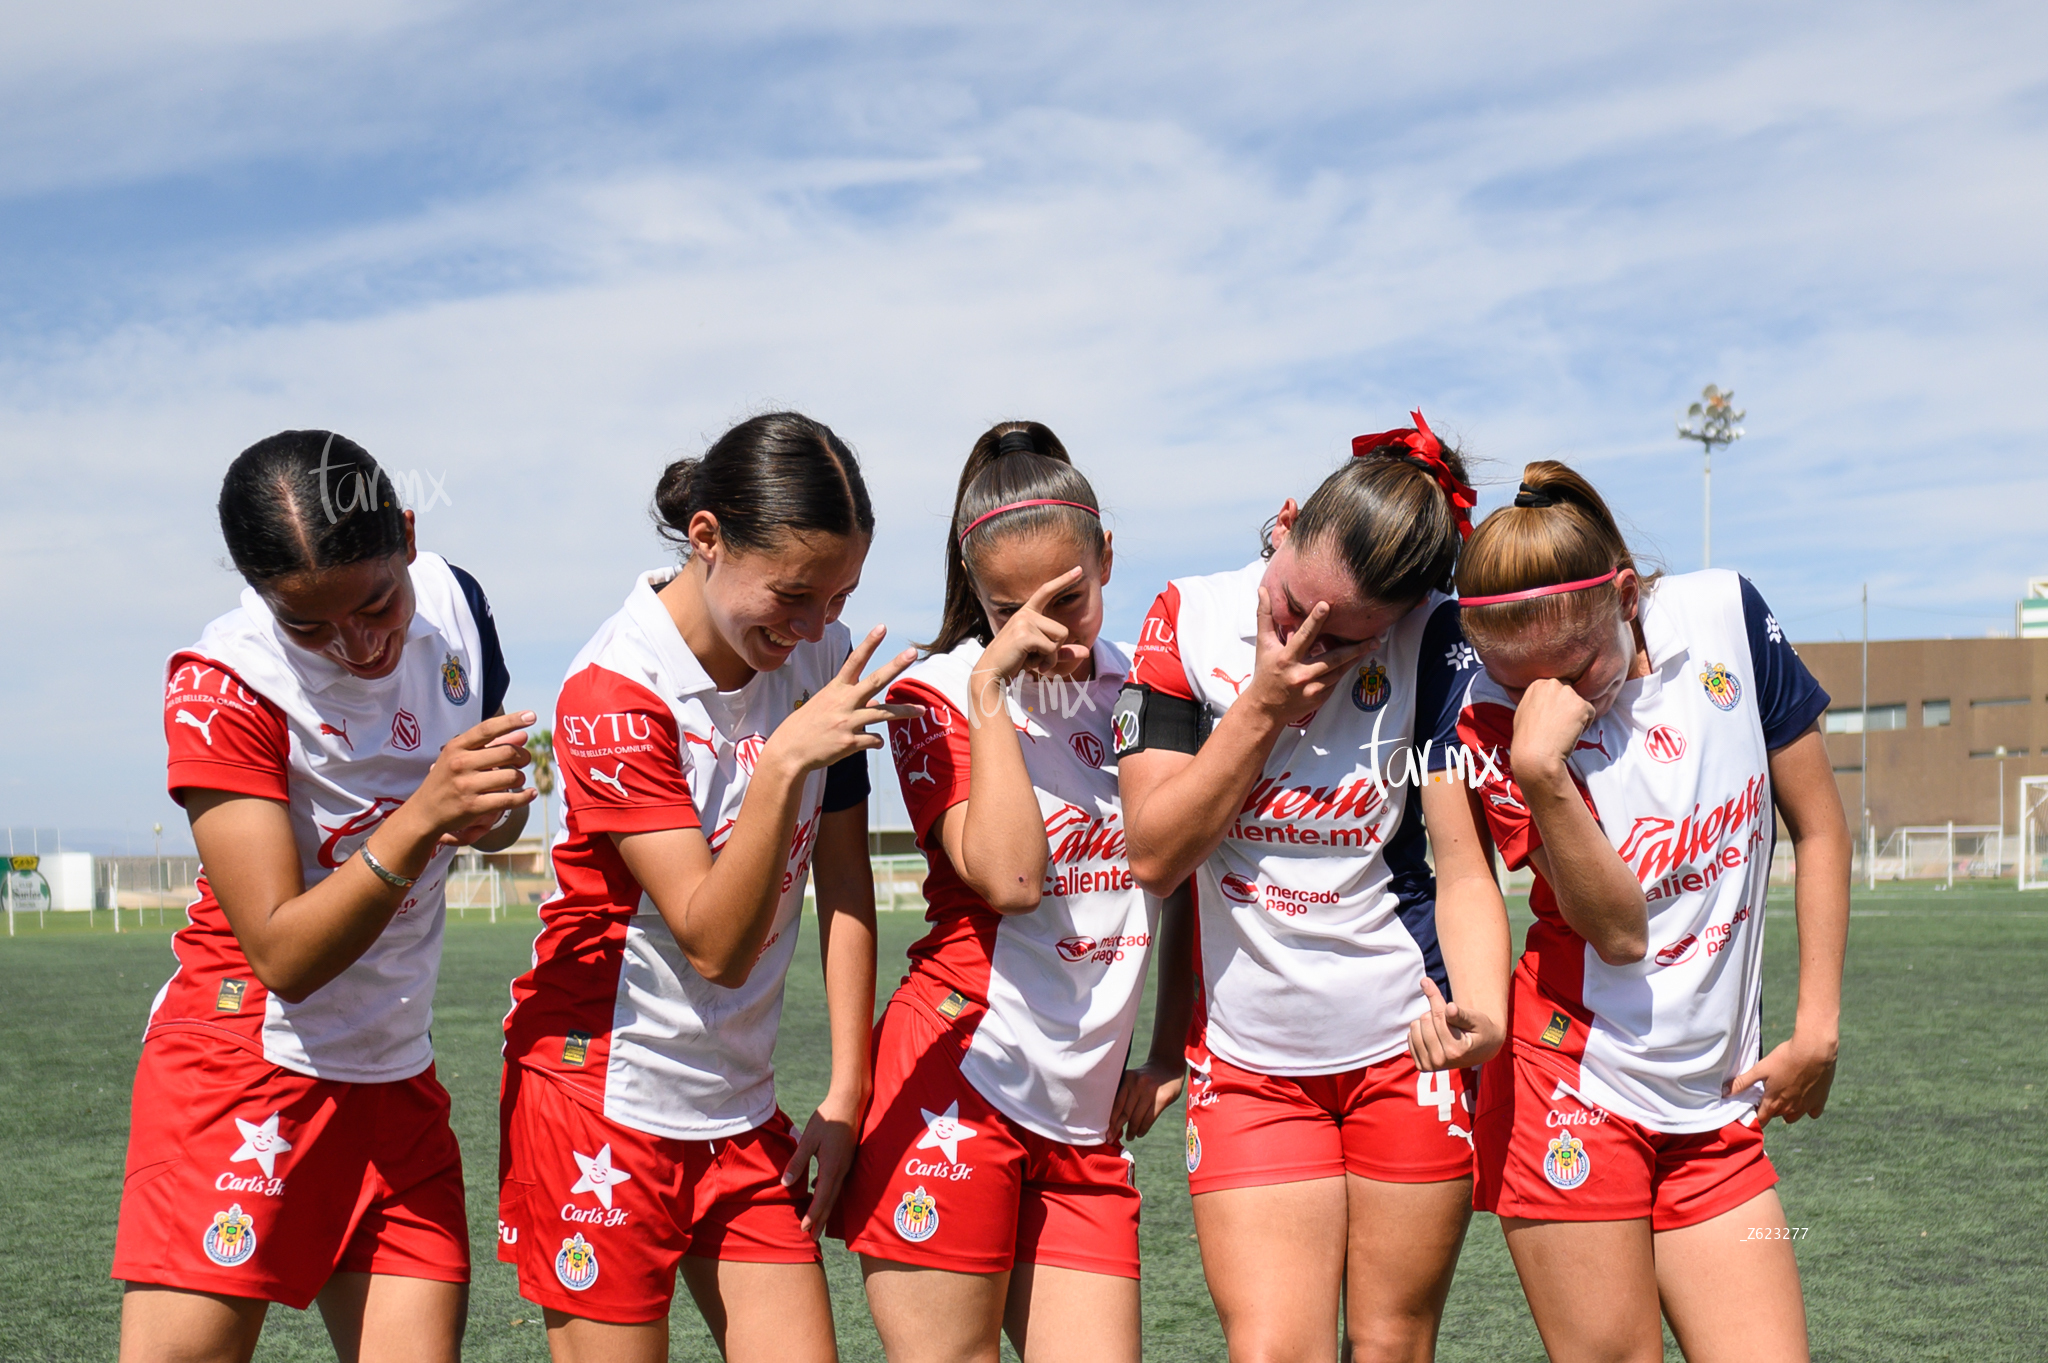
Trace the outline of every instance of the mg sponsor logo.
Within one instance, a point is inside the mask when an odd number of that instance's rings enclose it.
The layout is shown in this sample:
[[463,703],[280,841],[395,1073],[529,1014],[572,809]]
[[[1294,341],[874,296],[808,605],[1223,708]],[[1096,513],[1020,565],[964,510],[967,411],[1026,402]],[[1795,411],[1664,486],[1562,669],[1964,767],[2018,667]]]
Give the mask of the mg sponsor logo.
[[1687,742],[1683,733],[1674,727],[1666,724],[1660,724],[1650,729],[1644,740],[1644,747],[1651,757],[1662,763],[1675,763],[1683,757],[1687,748]]

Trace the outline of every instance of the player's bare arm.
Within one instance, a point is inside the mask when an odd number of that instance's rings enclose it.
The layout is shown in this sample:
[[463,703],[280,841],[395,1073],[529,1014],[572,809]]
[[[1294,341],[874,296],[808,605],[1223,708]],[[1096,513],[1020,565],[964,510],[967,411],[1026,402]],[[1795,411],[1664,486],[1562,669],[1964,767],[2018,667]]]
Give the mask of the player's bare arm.
[[1193,1013],[1194,997],[1194,895],[1190,885],[1184,884],[1165,899],[1161,907],[1155,959],[1157,975],[1154,1021],[1145,1063],[1124,1073],[1108,1127],[1110,1135],[1127,1141],[1144,1136],[1181,1093],[1186,1079],[1185,1048]]
[[1571,776],[1566,760],[1579,736],[1595,718],[1594,707],[1565,683],[1544,677],[1529,685],[1516,708],[1511,754],[1513,771],[1543,842],[1531,859],[1556,893],[1560,913],[1608,965],[1626,965],[1642,959],[1648,947],[1647,904],[1639,880],[1613,849]]
[[1822,1114],[1829,1096],[1838,1056],[1841,985],[1848,924],[1851,840],[1839,793],[1817,724],[1768,756],[1776,806],[1790,831],[1796,859],[1795,908],[1799,934],[1799,988],[1793,1035],[1729,1084],[1733,1093],[1762,1081],[1766,1090],[1758,1111],[1759,1126],[1776,1116],[1788,1122]]
[[868,856],[867,802],[862,803],[821,816],[813,869],[831,1043],[831,1075],[827,1094],[804,1124],[794,1157],[784,1175],[785,1184],[800,1185],[813,1159],[817,1164],[812,1199],[801,1220],[805,1232],[819,1239],[850,1168],[872,1087],[870,1057],[876,969],[874,882]]
[[[298,1003],[343,972],[373,944],[407,897],[409,889],[378,876],[358,854],[309,891],[305,888],[286,806],[271,799],[195,788],[185,795],[195,843],[223,911],[260,981],[285,1001]],[[372,833],[365,846],[371,857],[403,881],[419,877],[447,834],[525,807],[537,794],[525,786],[522,769],[528,764],[524,728],[536,719],[531,711],[484,721],[444,745],[423,785]]]
[[1052,598],[1080,579],[1083,570],[1078,566],[1042,585],[998,630],[969,675],[969,799],[947,810],[940,823],[940,839],[949,860],[962,879],[998,914],[1029,913],[1038,907],[1050,850],[1043,819],[1016,730],[1009,720],[1007,687],[1019,674],[1043,670],[1078,653],[1084,661],[1087,652],[1069,643],[1069,630],[1043,613]]
[[861,673],[886,632],[878,625],[852,652],[834,680],[779,724],[762,750],[730,836],[715,859],[700,828],[612,835],[630,872],[649,895],[694,970],[713,983],[730,989],[744,985],[759,957],[779,903],[803,785],[809,773],[851,755],[881,746],[882,738],[868,731],[870,725],[921,714],[921,707],[877,704],[874,698],[916,659],[910,650],[864,678]]
[[1146,750],[1120,759],[1119,771],[1132,872],[1148,891],[1162,896],[1181,884],[1219,845],[1287,724],[1314,714],[1367,649],[1362,643],[1316,655],[1312,651],[1331,607],[1317,601],[1300,627],[1283,643],[1275,628],[1269,592],[1260,586],[1257,645],[1252,678],[1196,754]]
[[1447,1002],[1426,974],[1421,986],[1430,1011],[1410,1024],[1410,1050],[1419,1070],[1467,1069],[1489,1060],[1505,1041],[1508,987],[1512,958],[1505,908],[1486,856],[1472,800],[1462,782],[1433,780],[1419,789],[1436,871],[1436,929],[1455,1002]]

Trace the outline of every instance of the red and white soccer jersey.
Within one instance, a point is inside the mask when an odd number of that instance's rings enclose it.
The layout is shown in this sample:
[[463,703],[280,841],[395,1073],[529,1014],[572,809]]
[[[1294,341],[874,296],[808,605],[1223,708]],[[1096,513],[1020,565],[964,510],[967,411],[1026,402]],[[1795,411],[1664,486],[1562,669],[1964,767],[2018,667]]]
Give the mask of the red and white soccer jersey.
[[[1453,764],[1458,704],[1476,660],[1461,636],[1455,603],[1433,593],[1388,632],[1340,694],[1280,738],[1217,851],[1198,868],[1199,953],[1204,995],[1195,1063],[1203,1050],[1257,1074],[1299,1076],[1337,1073],[1380,1061],[1406,1048],[1408,1023],[1426,1010],[1420,982],[1426,972],[1449,994],[1434,921],[1435,889],[1415,787]],[[1154,601],[1136,652],[1130,681],[1204,706],[1211,723],[1227,712],[1252,674],[1256,647],[1257,592],[1267,565],[1261,559],[1238,571],[1175,581]]]
[[641,575],[621,610],[605,623],[572,663],[557,704],[555,751],[566,810],[553,850],[558,889],[542,906],[532,968],[513,983],[513,1007],[506,1020],[506,1060],[553,1077],[610,1120],[649,1134],[690,1141],[732,1138],[760,1126],[776,1112],[772,1055],[820,814],[857,803],[867,795],[864,762],[832,768],[834,783],[845,766],[858,790],[828,799],[828,771],[813,771],[805,780],[775,916],[758,962],[744,985],[732,990],[698,975],[622,857],[611,834],[700,827],[715,856],[732,830],[759,754],[778,724],[832,679],[851,649],[847,630],[834,623],[821,641],[801,643],[781,669],[756,674],[737,692],[721,692],[692,653],[656,592],[676,574],[672,569]]
[[[1579,740],[1567,766],[1615,850],[1641,879],[1648,906],[1649,954],[1635,965],[1609,966],[1561,919],[1552,888],[1539,876],[1531,894],[1532,925],[1512,986],[1510,1045],[1516,1058],[1549,1070],[1565,1095],[1663,1133],[1708,1133],[1747,1116],[1761,1099],[1760,1087],[1723,1097],[1722,1086],[1755,1063],[1759,1054],[1763,921],[1775,829],[1768,754],[1797,737],[1826,708],[1828,698],[1804,667],[1753,586],[1733,572],[1714,570],[1660,579],[1644,592],[1640,618],[1651,674],[1626,683],[1614,705]],[[1460,729],[1466,743],[1489,754],[1483,802],[1493,838],[1512,869],[1526,864],[1541,838],[1513,779],[1510,757],[1515,703],[1489,675],[1473,681]]]
[[1160,905],[1139,888],[1128,866],[1114,758],[1109,749],[1109,716],[1129,668],[1127,650],[1100,639],[1094,646],[1094,679],[1078,683],[1021,676],[1011,684],[1006,721],[1015,727],[1046,827],[1051,850],[1039,905],[1031,914],[998,915],[959,878],[939,841],[938,826],[946,810],[968,799],[970,779],[968,683],[983,646],[973,640],[916,664],[891,688],[890,701],[928,707],[921,719],[890,721],[890,741],[908,809],[930,864],[925,890],[932,930],[910,950],[912,974],[942,983],[981,1013],[959,1071],[997,1110],[1024,1128],[1056,1141],[1083,1146],[1103,1142],[1130,1042]]
[[[164,708],[171,794],[206,788],[285,802],[308,889],[344,863],[424,779],[442,746],[499,708],[508,682],[488,606],[473,577],[422,551],[409,569],[417,604],[397,669],[371,681],[285,639],[258,593],[246,589],[239,608],[210,623],[196,644],[171,656]],[[421,1074],[432,1060],[429,1032],[441,944],[449,850],[437,852],[379,938],[347,969],[298,1004],[269,993],[255,976],[203,874],[186,925],[173,939],[179,968],[154,1000],[149,1035],[171,1028],[200,1028],[295,1073],[356,1084],[395,1081]]]

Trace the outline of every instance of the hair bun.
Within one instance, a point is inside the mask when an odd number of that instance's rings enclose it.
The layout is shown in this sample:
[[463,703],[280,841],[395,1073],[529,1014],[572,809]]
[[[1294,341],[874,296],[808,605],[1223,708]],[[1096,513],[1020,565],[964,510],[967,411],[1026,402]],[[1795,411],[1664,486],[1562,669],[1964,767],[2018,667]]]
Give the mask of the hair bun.
[[686,538],[688,525],[695,509],[694,496],[702,462],[701,458],[682,458],[674,461],[666,467],[658,483],[654,498],[655,510],[665,537],[679,541]]

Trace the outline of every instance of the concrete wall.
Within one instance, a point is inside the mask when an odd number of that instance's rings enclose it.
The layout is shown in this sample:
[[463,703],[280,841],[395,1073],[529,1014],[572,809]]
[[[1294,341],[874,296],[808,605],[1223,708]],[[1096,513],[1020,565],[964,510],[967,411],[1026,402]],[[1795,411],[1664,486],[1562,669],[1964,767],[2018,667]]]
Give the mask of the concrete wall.
[[[1859,777],[1867,775],[1871,821],[1878,829],[1946,823],[1996,824],[1999,812],[1998,762],[1988,755],[2002,744],[2010,754],[2004,765],[2005,827],[2018,829],[2017,788],[2021,776],[2048,774],[2048,639],[1874,640],[1869,647],[1869,702],[1871,706],[1906,705],[1905,729],[1828,735],[1826,742],[1852,829],[1858,822]],[[1801,657],[1830,694],[1833,710],[1856,709],[1860,698],[1860,643],[1829,642],[1797,644]],[[1950,721],[1946,726],[1929,726],[1926,702],[1948,700]],[[1868,773],[1857,771],[1864,738],[1868,744]],[[2015,701],[2019,704],[1991,705],[1971,702]]]

